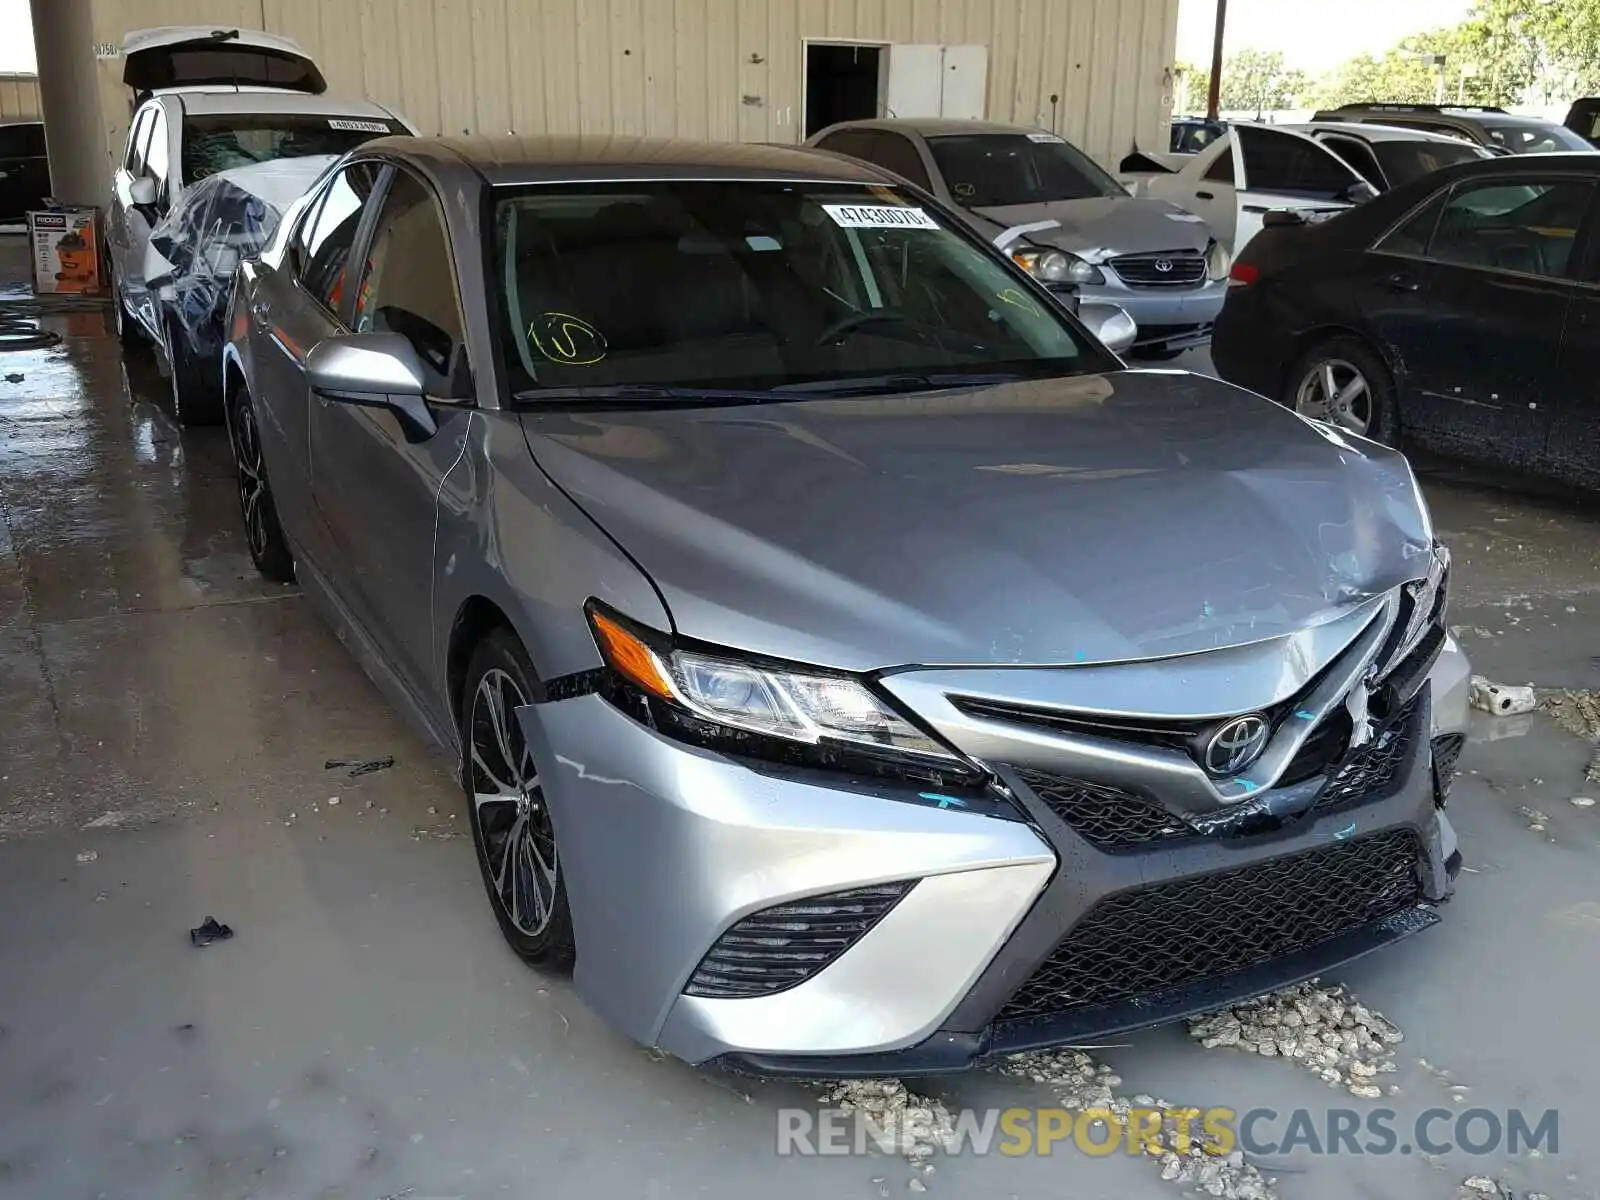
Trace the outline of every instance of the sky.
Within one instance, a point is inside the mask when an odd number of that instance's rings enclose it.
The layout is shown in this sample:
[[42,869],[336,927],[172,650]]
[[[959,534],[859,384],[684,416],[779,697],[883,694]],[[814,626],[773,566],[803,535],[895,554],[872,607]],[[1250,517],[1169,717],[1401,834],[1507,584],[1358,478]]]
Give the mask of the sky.
[[[0,72],[36,72],[36,63],[32,34],[29,0],[0,0]],[[1182,0],[1186,4],[1193,0]]]
[[[1454,23],[1464,18],[1473,4],[1469,0],[1287,0],[1228,0],[1225,53],[1248,49],[1283,52],[1287,64],[1318,75],[1363,52],[1380,53],[1410,33]],[[1177,59],[1200,64],[1210,63],[1217,0],[1181,0]]]

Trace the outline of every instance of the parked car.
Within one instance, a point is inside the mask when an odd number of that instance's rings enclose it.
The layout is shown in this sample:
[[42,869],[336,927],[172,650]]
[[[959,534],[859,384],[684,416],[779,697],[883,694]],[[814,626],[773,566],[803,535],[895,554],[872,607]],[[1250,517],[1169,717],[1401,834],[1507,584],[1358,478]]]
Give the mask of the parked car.
[[1165,360],[1209,339],[1211,326],[1225,299],[1229,261],[1205,225],[1164,200],[1134,199],[1112,176],[1063,138],[1043,130],[976,121],[931,119],[858,121],[834,125],[815,134],[805,145],[876,164],[966,212],[987,239],[1012,230],[1019,236],[1007,247],[1017,261],[1052,289],[1092,302],[1117,305],[1129,314],[1138,328],[1131,355]]
[[794,149],[608,138],[380,139],[351,154],[237,279],[226,352],[230,426],[250,552],[269,578],[297,577],[388,695],[455,759],[488,897],[506,941],[528,963],[575,970],[576,992],[624,1034],[688,1060],[808,1076],[950,1072],[991,1055],[1167,1021],[1295,980],[1430,925],[1461,861],[1444,803],[1466,716],[1467,665],[1444,623],[1449,564],[1404,457],[1306,421],[1225,383],[1180,372],[1123,370],[1033,278],[978,237],[958,212],[871,165]]
[[1169,150],[1173,154],[1196,154],[1227,133],[1227,123],[1196,117],[1175,117],[1171,120]]
[[1363,208],[1320,226],[1272,228],[1235,263],[1232,289],[1211,352],[1222,377],[1278,400],[1302,413],[1395,446],[1404,439],[1443,453],[1526,469],[1583,486],[1600,486],[1600,396],[1592,381],[1600,364],[1600,262],[1593,240],[1600,155],[1509,156],[1453,166],[1393,190]]
[[1227,135],[1196,155],[1178,158],[1136,153],[1123,161],[1121,180],[1134,195],[1164,200],[1203,219],[1231,256],[1237,256],[1261,228],[1263,219],[1269,211],[1290,209],[1326,213],[1340,212],[1375,195],[1377,190],[1340,157],[1307,135],[1281,128],[1248,123],[1233,123]]
[[51,192],[51,180],[43,124],[37,121],[0,124],[0,223],[21,223],[28,212],[43,208]]
[[1346,122],[1375,123],[1464,137],[1499,154],[1558,153],[1592,148],[1588,142],[1563,126],[1536,118],[1514,115],[1499,107],[1468,105],[1441,106],[1420,104],[1352,103],[1314,113],[1313,122]]
[[1579,99],[1573,103],[1564,121],[1564,126],[1593,146],[1600,147],[1600,98],[1589,97]]
[[173,416],[181,426],[221,420],[222,349],[226,336],[225,320],[237,264],[260,251],[284,214],[338,158],[325,155],[278,159],[210,174],[188,187],[151,232],[144,273],[169,369]]
[[1310,136],[1342,159],[1380,192],[1412,181],[1445,166],[1495,157],[1486,147],[1456,136],[1382,125],[1347,122],[1322,122],[1283,127]]
[[[166,27],[129,33],[124,41],[124,81],[140,101],[132,119],[123,157],[114,175],[107,222],[117,333],[127,345],[148,337],[156,345],[165,367],[171,367],[166,331],[145,284],[145,263],[150,231],[196,181],[222,170],[288,157],[339,154],[376,136],[416,131],[401,115],[371,101],[328,98],[320,71],[292,38],[250,30],[214,30],[204,27]],[[205,401],[189,406],[199,416]]]

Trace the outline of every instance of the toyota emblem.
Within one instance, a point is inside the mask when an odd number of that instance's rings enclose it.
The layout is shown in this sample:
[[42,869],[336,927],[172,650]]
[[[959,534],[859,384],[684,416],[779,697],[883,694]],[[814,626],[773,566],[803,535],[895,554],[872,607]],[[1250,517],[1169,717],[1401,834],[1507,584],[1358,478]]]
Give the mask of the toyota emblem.
[[1230,720],[1217,730],[1206,745],[1203,765],[1209,774],[1219,777],[1232,777],[1247,769],[1257,761],[1266,748],[1270,734],[1270,726],[1265,718],[1257,714],[1251,714]]
[[1154,266],[1155,270],[1160,273],[1169,273],[1173,271],[1174,265],[1170,259],[1163,258],[1155,261]]

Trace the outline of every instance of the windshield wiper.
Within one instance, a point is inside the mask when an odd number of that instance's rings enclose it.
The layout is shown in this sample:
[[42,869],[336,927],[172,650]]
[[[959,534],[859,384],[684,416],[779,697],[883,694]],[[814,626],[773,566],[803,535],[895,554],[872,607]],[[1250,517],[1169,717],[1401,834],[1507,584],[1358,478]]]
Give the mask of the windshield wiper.
[[622,403],[633,404],[665,403],[682,404],[728,404],[757,403],[770,400],[770,394],[764,391],[637,384],[613,384],[551,387],[526,389],[513,394],[513,400],[530,403],[569,402],[591,403],[601,405]]
[[822,380],[778,386],[771,390],[774,395],[790,397],[864,395],[925,391],[952,388],[983,386],[1015,381],[1029,377],[1015,372],[992,372],[988,373],[899,373],[877,376]]

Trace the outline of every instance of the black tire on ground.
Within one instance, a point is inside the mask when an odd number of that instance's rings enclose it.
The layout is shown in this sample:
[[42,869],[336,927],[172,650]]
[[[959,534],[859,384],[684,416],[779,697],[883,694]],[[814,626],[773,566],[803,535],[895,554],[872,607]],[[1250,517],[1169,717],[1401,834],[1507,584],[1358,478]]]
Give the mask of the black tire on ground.
[[294,558],[280,525],[268,479],[251,398],[247,389],[241,384],[232,393],[231,436],[247,546],[258,572],[271,582],[290,583],[295,579]]
[[[575,960],[576,950],[563,866],[556,848],[555,832],[537,782],[537,769],[512,709],[536,695],[535,672],[523,646],[509,629],[500,626],[486,635],[473,652],[463,684],[458,717],[462,747],[461,777],[480,869],[492,909],[506,942],[524,962],[550,972],[566,972]],[[527,842],[531,856],[524,867],[518,837]],[[534,864],[549,860],[555,869],[542,875]],[[479,801],[478,796],[506,795],[507,799]]]
[[113,283],[113,317],[115,333],[120,346],[126,350],[141,348],[145,343],[137,324],[128,313],[120,287]]
[[[1364,436],[1389,446],[1398,446],[1401,439],[1402,425],[1394,380],[1383,358],[1363,339],[1347,334],[1330,337],[1312,346],[1295,364],[1285,381],[1281,402],[1293,411],[1302,411],[1299,401],[1314,372],[1319,373],[1326,366],[1337,364],[1339,378],[1345,377],[1346,369],[1354,369],[1363,377],[1370,402],[1367,407]],[[1329,420],[1333,424],[1360,433],[1341,421]],[[1304,415],[1318,416],[1313,411]]]
[[174,320],[169,319],[166,326],[173,419],[183,428],[220,423],[223,415],[221,384],[216,372],[210,369],[208,364],[193,353],[187,338]]

